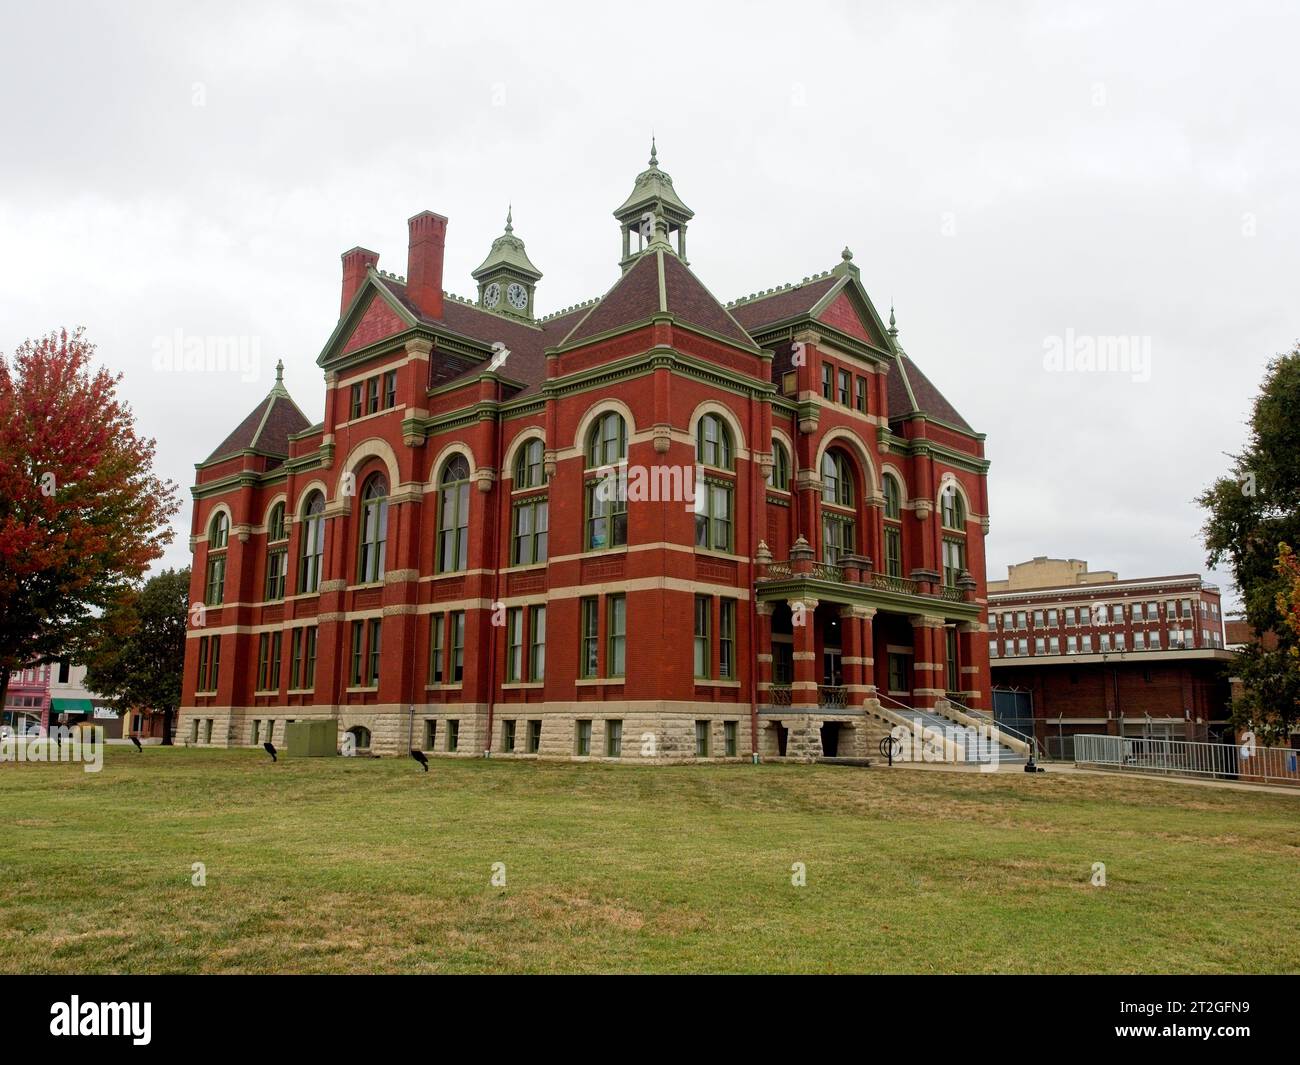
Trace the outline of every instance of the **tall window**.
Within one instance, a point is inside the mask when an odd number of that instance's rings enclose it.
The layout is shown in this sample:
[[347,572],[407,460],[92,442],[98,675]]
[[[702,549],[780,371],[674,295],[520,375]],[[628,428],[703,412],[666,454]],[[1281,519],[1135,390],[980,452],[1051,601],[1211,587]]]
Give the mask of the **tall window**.
[[852,472],[847,459],[840,451],[827,451],[822,460],[823,502],[850,508],[854,505],[854,488]]
[[268,546],[265,599],[269,601],[284,599],[287,564],[288,533],[285,518],[285,505],[279,502],[272,510],[267,529]]
[[626,597],[621,595],[609,595],[606,602],[606,627],[607,633],[606,676],[619,677],[625,675],[626,657]]
[[943,538],[943,580],[946,587],[955,588],[958,580],[966,569],[966,545],[964,540],[953,538]]
[[848,370],[839,369],[837,376],[837,401],[842,405],[848,406],[851,402],[851,390],[852,376]]
[[719,634],[719,676],[724,679],[731,679],[735,677],[735,645],[736,601],[731,599],[722,599],[720,603]]
[[523,617],[523,609],[518,606],[507,609],[506,618],[506,681],[513,683],[523,680],[523,654],[524,650]]
[[891,474],[885,474],[883,478],[884,512],[884,538],[885,572],[889,577],[902,577],[903,573],[901,516],[902,504],[902,493],[898,480]]
[[711,596],[696,596],[694,610],[694,673],[697,678],[711,678]]
[[381,650],[382,618],[371,618],[368,624],[368,656],[365,682],[367,686],[377,686],[379,682],[379,675],[381,656]]
[[512,538],[511,561],[513,565],[524,565],[545,561],[547,557],[549,510],[547,499],[543,494],[519,501],[512,507]]
[[595,597],[582,598],[580,605],[580,675],[584,678],[595,678],[598,674],[599,626],[598,601]]
[[321,491],[313,491],[306,499],[302,512],[298,581],[297,590],[299,594],[318,593],[321,577],[324,547],[324,519],[325,499]]
[[772,447],[772,468],[768,478],[768,486],[778,490],[785,491],[789,490],[790,462],[789,453],[780,441],[774,439]]
[[444,573],[467,568],[469,508],[469,464],[464,456],[457,454],[447,459],[439,479],[438,550],[439,570]]
[[822,530],[823,560],[832,564],[856,550],[855,520],[852,509],[855,499],[853,475],[847,459],[840,451],[827,451],[822,460],[823,499]]
[[544,446],[542,440],[534,438],[529,440],[521,446],[516,462],[512,488],[516,490],[538,487],[544,483]]
[[[731,540],[734,486],[731,482],[720,479],[710,479],[702,483],[695,483],[695,504],[696,546],[724,551],[731,550]],[[730,432],[722,418],[715,414],[705,414],[697,422],[697,461],[701,466],[730,470],[733,466],[733,450]]]
[[607,412],[599,417],[589,434],[587,444],[587,465],[589,472],[586,484],[585,501],[587,526],[585,539],[588,550],[626,545],[627,541],[627,515],[626,482],[617,472],[607,468],[625,460],[627,449],[626,423],[617,412]]
[[731,435],[723,419],[715,414],[705,414],[698,420],[696,437],[697,447],[697,460],[701,465],[730,470],[733,466],[733,459]]
[[314,676],[316,656],[317,630],[316,626],[294,628],[292,635],[290,685],[290,689],[310,689],[314,687]]
[[534,682],[540,682],[545,678],[546,608],[543,604],[529,607],[529,679]]
[[444,678],[444,615],[434,613],[431,617],[429,667],[427,684],[432,685],[442,684]]
[[205,604],[209,606],[221,605],[224,601],[224,587],[226,567],[226,549],[228,544],[229,518],[225,512],[218,512],[210,522],[207,549],[208,553],[205,588]]
[[941,505],[942,523],[944,528],[965,532],[966,514],[964,500],[954,485],[949,484],[944,490],[941,497]]
[[358,583],[372,583],[382,580],[385,572],[385,555],[388,511],[387,498],[388,489],[384,477],[377,473],[371,475],[365,482],[361,496],[361,512],[360,541],[358,559]]
[[455,611],[450,616],[451,644],[450,660],[451,672],[451,682],[461,684],[464,674],[465,616],[464,611]]
[[711,479],[695,485],[695,506],[696,546],[721,551],[730,551],[732,543],[733,513],[733,485],[729,482]]

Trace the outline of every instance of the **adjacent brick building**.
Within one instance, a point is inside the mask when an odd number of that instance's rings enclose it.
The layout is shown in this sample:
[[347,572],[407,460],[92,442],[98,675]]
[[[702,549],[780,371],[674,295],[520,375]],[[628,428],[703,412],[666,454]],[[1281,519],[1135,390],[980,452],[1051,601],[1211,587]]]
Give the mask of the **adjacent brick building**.
[[685,259],[689,210],[653,156],[618,210],[620,276],[605,296],[541,317],[537,312],[541,273],[508,222],[477,270],[475,299],[443,292],[444,217],[427,211],[411,219],[406,277],[378,269],[378,254],[360,247],[344,253],[340,315],[318,360],[325,379],[324,421],[312,424],[281,381],[197,469],[191,544],[194,555],[192,601],[208,604],[189,634],[179,740],[224,745],[259,743],[282,734],[284,721],[329,715],[370,751],[671,760],[865,752],[880,702],[932,706],[949,694],[976,709],[989,705],[989,676],[983,593],[987,497],[983,441],[902,350],[893,316],[882,322],[846,249],[832,270],[722,305],[697,278]]
[[1041,558],[1010,567],[1007,581],[989,582],[989,641],[996,717],[1023,732],[1031,728],[1052,753],[1071,755],[1070,737],[1080,733],[1147,734],[1187,740],[1229,739],[1230,697],[1226,671],[1233,654],[1226,648],[1219,590],[1194,574],[1122,580],[1112,571],[1089,571],[1084,561]]

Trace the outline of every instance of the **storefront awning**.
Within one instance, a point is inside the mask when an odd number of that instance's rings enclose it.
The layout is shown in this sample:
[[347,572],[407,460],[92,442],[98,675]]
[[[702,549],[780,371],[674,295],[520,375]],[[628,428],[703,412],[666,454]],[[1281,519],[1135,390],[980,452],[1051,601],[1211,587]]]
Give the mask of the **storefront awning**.
[[51,699],[51,712],[57,714],[67,713],[72,714],[90,714],[94,711],[92,701],[88,699],[62,698],[55,698]]

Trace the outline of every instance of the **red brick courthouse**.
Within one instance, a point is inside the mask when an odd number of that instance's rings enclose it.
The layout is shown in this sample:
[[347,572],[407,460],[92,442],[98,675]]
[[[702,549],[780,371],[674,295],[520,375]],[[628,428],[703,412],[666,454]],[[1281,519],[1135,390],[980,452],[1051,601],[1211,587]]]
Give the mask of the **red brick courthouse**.
[[722,305],[694,275],[685,256],[690,211],[653,154],[611,226],[610,258],[622,271],[605,296],[542,317],[536,311],[541,276],[509,220],[474,273],[475,299],[443,292],[445,218],[427,211],[412,218],[405,278],[379,269],[379,254],[359,247],[343,253],[340,316],[318,360],[326,383],[323,423],[311,424],[281,381],[198,467],[194,494],[192,602],[207,604],[189,634],[181,741],[242,746],[280,737],[285,721],[333,716],[364,751],[669,760],[763,756],[865,755],[884,706],[932,707],[950,695],[973,709],[989,707],[984,541],[988,526],[984,442],[910,360],[869,299],[847,248],[832,270]]

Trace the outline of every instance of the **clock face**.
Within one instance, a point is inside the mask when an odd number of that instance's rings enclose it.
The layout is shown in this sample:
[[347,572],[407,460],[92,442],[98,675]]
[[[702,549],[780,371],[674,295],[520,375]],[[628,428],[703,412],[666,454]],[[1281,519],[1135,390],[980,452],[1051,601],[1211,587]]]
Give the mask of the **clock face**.
[[527,290],[521,285],[517,283],[511,283],[507,290],[507,298],[510,304],[517,310],[522,310],[526,308],[528,300]]
[[490,308],[494,307],[499,303],[501,292],[500,285],[494,282],[490,284],[484,289],[483,298],[484,305]]

